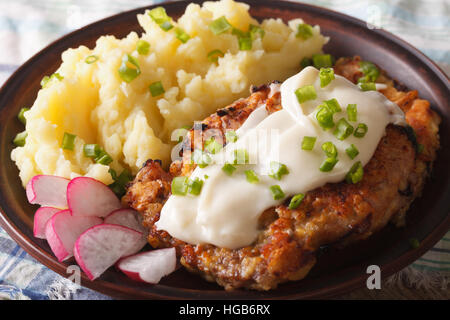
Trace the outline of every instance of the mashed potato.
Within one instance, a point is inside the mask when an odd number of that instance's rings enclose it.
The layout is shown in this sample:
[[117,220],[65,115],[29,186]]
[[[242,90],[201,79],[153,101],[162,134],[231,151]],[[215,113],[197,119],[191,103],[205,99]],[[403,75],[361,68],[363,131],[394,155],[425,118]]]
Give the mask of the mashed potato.
[[[200,120],[237,99],[248,95],[250,85],[257,85],[276,80],[283,80],[299,71],[300,60],[320,52],[327,39],[321,35],[318,25],[313,28],[313,36],[306,40],[296,36],[297,27],[303,20],[297,19],[285,24],[279,19],[267,19],[260,24],[248,14],[248,5],[228,0],[205,2],[202,7],[196,4],[190,4],[181,18],[171,24],[184,30],[191,38],[184,44],[176,36],[175,28],[165,32],[146,12],[137,17],[145,32],[140,36],[134,31],[122,40],[109,35],[100,37],[92,50],[84,46],[65,51],[62,56],[63,63],[57,71],[63,78],[59,80],[55,77],[40,91],[30,111],[25,113],[27,137],[25,146],[14,148],[11,156],[20,170],[20,177],[24,185],[36,174],[53,174],[69,178],[81,175],[90,176],[108,184],[114,182],[108,169],[112,168],[119,172],[126,167],[135,173],[148,158],[160,159],[167,165],[170,161],[170,153],[173,143],[170,138],[173,130]],[[230,30],[216,36],[209,28],[212,21],[224,15],[232,26],[246,32],[251,24],[260,26],[266,34],[253,39],[251,50],[240,51],[237,38]],[[141,73],[128,84],[120,78],[118,70],[126,53],[137,59]],[[113,162],[108,165],[98,164],[83,154],[83,145],[97,143],[112,157]],[[60,145],[65,132],[76,135],[74,150],[63,150]],[[155,97],[150,94],[149,85],[161,80],[165,93]],[[150,45],[149,54],[139,54],[136,49],[137,43],[141,39],[147,41]],[[207,56],[210,51],[219,49],[225,54],[216,62],[211,62]],[[88,65],[84,60],[91,55],[97,56],[98,60]]]

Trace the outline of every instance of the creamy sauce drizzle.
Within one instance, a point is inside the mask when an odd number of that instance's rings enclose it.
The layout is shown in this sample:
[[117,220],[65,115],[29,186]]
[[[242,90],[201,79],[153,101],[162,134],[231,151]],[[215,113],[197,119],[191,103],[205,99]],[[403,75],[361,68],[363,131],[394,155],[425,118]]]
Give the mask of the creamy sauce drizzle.
[[[197,177],[205,181],[200,196],[170,196],[163,208],[159,220],[156,224],[158,229],[167,231],[172,236],[192,244],[208,243],[221,247],[233,249],[249,245],[258,237],[258,219],[264,210],[280,204],[287,198],[299,193],[304,193],[329,183],[334,183],[342,181],[353,164],[359,160],[364,166],[371,158],[389,123],[405,125],[404,114],[398,106],[384,97],[381,93],[374,91],[364,92],[343,77],[336,75],[334,80],[324,88],[320,88],[319,71],[312,67],[307,67],[298,74],[286,80],[280,87],[283,110],[268,115],[264,105],[253,112],[237,132],[239,139],[234,143],[230,143],[220,152],[212,156],[214,163],[204,168],[197,167],[192,173],[191,178]],[[325,131],[319,126],[315,116],[316,107],[324,101],[336,97],[343,111],[334,115],[335,124],[341,118],[347,118],[346,108],[348,104],[357,104],[357,122],[349,122],[354,128],[359,123],[367,123],[368,131],[364,138],[357,138],[352,135],[340,142],[333,134],[333,129]],[[250,156],[250,164],[236,165],[237,169],[230,177],[221,170],[225,159],[232,159],[233,150],[246,148]],[[322,143],[330,141],[337,147],[339,161],[331,172],[322,172],[318,169],[326,157],[321,147]],[[299,104],[295,94],[295,90],[306,85],[314,85],[317,93],[317,99]],[[279,181],[269,177],[269,165],[272,160],[285,164],[290,172]],[[310,151],[302,150],[301,145],[304,136],[317,137],[314,149]],[[279,185],[285,194],[285,199],[274,200],[270,189],[271,185]],[[259,181],[256,185],[248,182],[244,172],[250,168],[259,176]],[[353,143],[359,151],[359,155],[352,161],[345,151]],[[275,87],[271,88],[271,95],[276,91]]]

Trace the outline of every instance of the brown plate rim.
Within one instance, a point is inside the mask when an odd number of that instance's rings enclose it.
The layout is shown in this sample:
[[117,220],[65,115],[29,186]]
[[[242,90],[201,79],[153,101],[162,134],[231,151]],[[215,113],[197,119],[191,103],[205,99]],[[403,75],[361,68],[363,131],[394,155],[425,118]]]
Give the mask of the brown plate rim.
[[[366,275],[361,274],[346,282],[342,282],[336,285],[298,294],[288,295],[284,294],[267,296],[263,293],[245,291],[235,294],[227,295],[227,291],[219,292],[212,290],[197,290],[183,289],[160,285],[153,286],[155,292],[143,291],[135,291],[131,292],[129,288],[100,279],[91,282],[82,274],[82,285],[117,298],[134,299],[150,298],[161,299],[266,299],[330,298],[360,287],[365,283]],[[114,20],[121,16],[140,13],[146,9],[163,6],[169,11],[184,7],[191,3],[201,3],[205,1],[171,1],[143,7],[119,13],[95,22],[67,34],[54,41],[33,56],[23,64],[9,77],[0,90],[0,95],[4,93],[17,76],[34,63],[40,56],[45,54],[62,41],[78,36],[90,29]],[[52,255],[41,249],[37,243],[25,235],[12,221],[5,212],[4,208],[0,206],[0,224],[9,235],[29,254],[47,267],[61,275],[66,277],[67,264],[59,262]],[[382,278],[387,277],[407,266],[421,256],[438,242],[449,229],[450,225],[450,216],[447,215],[446,219],[424,239],[418,249],[408,251],[390,262],[382,264]],[[360,27],[366,25],[364,21],[332,10],[317,6],[298,2],[268,0],[264,1],[252,0],[242,0],[251,6],[262,5],[269,6],[306,8],[310,11],[314,11],[318,13],[324,12]],[[380,34],[384,38],[398,45],[417,58],[430,69],[439,80],[448,85],[448,78],[438,65],[432,61],[424,54],[410,44],[396,36],[382,29],[374,29],[370,31]]]

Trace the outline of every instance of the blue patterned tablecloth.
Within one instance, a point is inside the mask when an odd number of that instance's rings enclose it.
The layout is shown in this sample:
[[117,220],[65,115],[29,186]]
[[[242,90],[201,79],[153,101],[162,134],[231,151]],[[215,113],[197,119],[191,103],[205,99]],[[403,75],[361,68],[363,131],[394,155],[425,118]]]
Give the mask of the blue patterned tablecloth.
[[[119,12],[164,1],[134,0],[39,0],[0,0],[0,83],[1,85],[18,66],[50,42],[71,31],[92,22]],[[368,27],[381,27],[395,34],[415,46],[436,62],[446,73],[450,75],[450,0],[444,0],[337,0],[308,0],[304,2],[326,7],[354,16],[368,22]],[[0,228],[0,299],[112,299],[109,297],[80,286],[48,269],[30,256],[9,237],[4,230]],[[396,290],[404,288],[420,291],[422,295],[411,298],[450,298],[448,294],[450,280],[450,232],[433,248],[410,266],[393,276],[383,283],[385,290]]]

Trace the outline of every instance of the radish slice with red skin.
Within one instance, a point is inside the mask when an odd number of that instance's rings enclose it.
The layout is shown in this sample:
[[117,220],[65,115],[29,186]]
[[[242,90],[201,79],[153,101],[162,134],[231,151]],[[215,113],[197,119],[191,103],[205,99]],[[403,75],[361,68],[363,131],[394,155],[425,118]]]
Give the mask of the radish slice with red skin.
[[45,232],[46,225],[49,220],[58,212],[62,210],[52,207],[40,207],[35,213],[34,218],[33,233],[36,238],[45,239],[46,239]]
[[42,206],[56,207],[59,208],[64,209],[68,207],[66,192],[67,194],[67,187],[70,181],[62,177],[50,175],[36,175],[29,181],[26,187],[26,192],[29,203],[34,204],[38,204]]
[[142,233],[126,227],[113,224],[103,224],[92,227],[81,234],[75,243],[74,250],[74,255],[78,264],[91,281],[98,277],[110,267],[112,266],[122,257],[134,254],[139,250],[139,246],[142,239]]
[[104,218],[104,223],[121,225],[138,231],[143,233],[147,233],[147,229],[142,225],[142,216],[136,211],[132,209],[120,209],[114,211]]
[[99,181],[89,177],[77,177],[70,181],[67,187],[67,199],[69,208],[73,216],[88,216],[105,217],[113,211],[121,208],[121,204],[119,199],[109,187]]
[[55,214],[46,224],[45,235],[48,242],[53,252],[59,261],[65,260],[73,256],[73,251],[74,245],[78,237],[85,231],[90,228],[103,222],[101,218],[95,217],[80,217],[72,216],[69,210],[64,210]]
[[159,249],[141,253],[121,259],[117,264],[117,267],[129,277],[134,280],[155,284],[159,282],[161,278],[171,273],[176,270],[176,253],[175,248],[166,248],[164,249]]
[[110,214],[104,219],[104,223],[109,224],[115,224],[119,225],[133,229],[142,233],[142,239],[140,245],[138,245],[139,249],[138,251],[142,249],[147,243],[148,230],[142,225],[142,216],[136,211],[132,209],[121,209],[114,211]]

